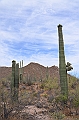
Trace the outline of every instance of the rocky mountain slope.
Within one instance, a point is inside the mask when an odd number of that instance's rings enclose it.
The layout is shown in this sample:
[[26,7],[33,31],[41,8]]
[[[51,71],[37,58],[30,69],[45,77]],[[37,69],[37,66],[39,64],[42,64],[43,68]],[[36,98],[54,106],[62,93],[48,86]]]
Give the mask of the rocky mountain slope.
[[[63,99],[61,95],[60,94],[59,74],[59,70],[57,66],[45,67],[44,66],[37,63],[34,63],[32,62],[27,65],[23,67],[23,82],[19,84],[19,90],[18,103],[15,102],[11,103],[11,98],[10,100],[11,95],[10,88],[10,82],[6,81],[7,80],[11,81],[11,76],[12,68],[10,67],[0,67],[0,95],[2,96],[2,94],[4,98],[2,100],[2,97],[0,99],[0,112],[1,112],[0,116],[4,115],[3,114],[4,107],[3,104],[4,103],[3,100],[5,98],[5,101],[7,112],[8,117],[6,118],[9,120],[49,120],[79,120],[79,80],[76,78],[68,74],[68,89],[69,93],[68,100],[66,104],[63,104],[62,99]],[[33,84],[28,85],[27,82],[28,82],[27,79],[32,81],[33,79]],[[20,72],[20,69],[19,70]],[[9,112],[10,111],[12,112]]]
[[[54,78],[55,77],[59,78],[59,74],[58,67],[54,65],[55,66],[48,67],[44,67],[44,66],[37,63],[34,63],[32,62],[27,65],[23,67],[23,76],[25,77],[30,76],[28,77],[35,78],[37,80],[43,79],[47,77],[45,76],[49,76],[50,78]],[[0,79],[7,77],[9,77],[11,74],[12,68],[10,67],[0,67]]]

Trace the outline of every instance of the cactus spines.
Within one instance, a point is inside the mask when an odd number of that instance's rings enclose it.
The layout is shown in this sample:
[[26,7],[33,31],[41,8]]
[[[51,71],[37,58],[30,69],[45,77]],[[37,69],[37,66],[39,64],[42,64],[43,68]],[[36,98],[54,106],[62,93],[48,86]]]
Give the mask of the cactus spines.
[[59,42],[59,71],[60,79],[61,93],[62,94],[68,97],[68,86],[67,77],[66,66],[65,61],[64,48],[63,36],[62,29],[62,25],[59,24],[58,26],[58,30]]

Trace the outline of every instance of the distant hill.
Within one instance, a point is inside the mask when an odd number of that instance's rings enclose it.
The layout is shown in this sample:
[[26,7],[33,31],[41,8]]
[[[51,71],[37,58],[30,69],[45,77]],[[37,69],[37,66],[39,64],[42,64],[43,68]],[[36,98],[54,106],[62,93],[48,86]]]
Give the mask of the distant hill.
[[45,67],[37,63],[35,63],[31,62],[31,63],[24,67],[24,76],[29,76],[36,79],[37,80],[43,79],[47,77],[48,75],[51,79],[52,78],[56,77],[59,78],[59,71],[57,66],[47,67]]
[[0,80],[3,78],[5,78],[11,75],[12,68],[10,67],[0,67]]
[[[32,62],[27,65],[23,67],[23,74],[24,78],[27,77],[27,76],[35,79],[38,80],[46,78],[48,76],[53,79],[54,78],[56,77],[59,78],[59,71],[58,67],[54,65],[55,66],[48,67],[44,67],[44,66],[37,63]],[[11,67],[0,67],[0,79],[8,77],[11,75],[12,69]]]

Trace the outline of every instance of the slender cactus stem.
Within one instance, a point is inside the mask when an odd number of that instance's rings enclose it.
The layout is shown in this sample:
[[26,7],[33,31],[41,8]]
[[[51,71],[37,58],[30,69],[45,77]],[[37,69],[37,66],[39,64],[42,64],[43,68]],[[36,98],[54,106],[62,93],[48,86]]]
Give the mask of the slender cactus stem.
[[66,66],[65,61],[64,48],[63,36],[62,29],[62,25],[59,24],[58,27],[59,43],[59,69],[60,79],[61,93],[62,94],[67,96],[68,98],[68,88],[67,75]]

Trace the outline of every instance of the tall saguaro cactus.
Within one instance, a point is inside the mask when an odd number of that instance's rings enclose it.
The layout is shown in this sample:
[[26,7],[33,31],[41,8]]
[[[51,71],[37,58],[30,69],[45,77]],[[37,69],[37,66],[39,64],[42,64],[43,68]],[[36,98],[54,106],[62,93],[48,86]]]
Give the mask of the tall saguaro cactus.
[[16,64],[15,75],[15,95],[14,93],[15,100],[18,100],[18,95],[19,89],[18,91],[19,87],[19,63]]
[[16,78],[15,82],[15,86],[18,90],[19,86],[19,63],[17,63],[16,65],[15,76],[15,80]]
[[67,77],[66,66],[65,61],[64,48],[63,36],[62,29],[62,25],[59,24],[58,27],[59,43],[59,69],[60,79],[61,93],[62,94],[68,97],[68,86]]
[[14,59],[12,62],[12,74],[11,87],[11,91],[12,97],[14,93],[15,81],[15,73],[16,65],[16,61]]
[[14,59],[12,62],[12,75],[11,88],[11,95],[12,101],[15,100],[15,101],[18,100],[18,95],[19,81],[19,63],[16,64],[16,61]]

